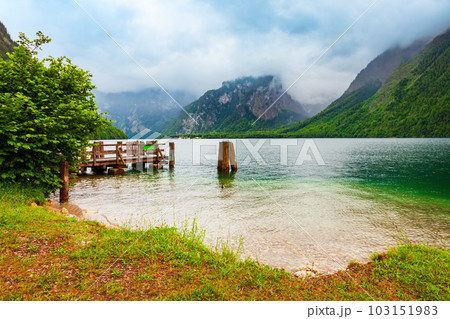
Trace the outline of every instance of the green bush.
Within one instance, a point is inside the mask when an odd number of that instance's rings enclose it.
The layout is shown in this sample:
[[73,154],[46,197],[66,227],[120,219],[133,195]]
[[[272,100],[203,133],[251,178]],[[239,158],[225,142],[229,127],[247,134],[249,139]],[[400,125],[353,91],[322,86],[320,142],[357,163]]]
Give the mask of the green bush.
[[49,38],[38,32],[38,39],[31,41],[21,33],[19,43],[7,60],[0,59],[0,180],[34,186],[47,194],[57,189],[61,184],[59,177],[59,162],[68,161],[70,166],[78,166],[84,148],[89,144],[88,137],[107,121],[97,111],[92,91],[95,87],[91,82],[91,74],[74,65],[67,57],[38,59],[36,55],[42,44],[50,42]]

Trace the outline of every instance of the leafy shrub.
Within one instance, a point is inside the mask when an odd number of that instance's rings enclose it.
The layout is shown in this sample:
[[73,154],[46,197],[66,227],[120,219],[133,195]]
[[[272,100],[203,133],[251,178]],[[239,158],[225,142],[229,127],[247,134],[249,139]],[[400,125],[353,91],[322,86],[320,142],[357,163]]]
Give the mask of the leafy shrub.
[[88,137],[107,121],[97,111],[92,91],[95,87],[91,82],[91,74],[74,65],[67,57],[38,59],[35,55],[42,45],[52,40],[38,32],[38,38],[32,41],[20,34],[19,46],[14,49],[14,53],[9,54],[9,60],[0,60],[0,180],[19,183],[39,188],[46,195],[60,187],[59,166],[60,161],[68,161],[71,167],[79,164],[83,149],[89,144]]

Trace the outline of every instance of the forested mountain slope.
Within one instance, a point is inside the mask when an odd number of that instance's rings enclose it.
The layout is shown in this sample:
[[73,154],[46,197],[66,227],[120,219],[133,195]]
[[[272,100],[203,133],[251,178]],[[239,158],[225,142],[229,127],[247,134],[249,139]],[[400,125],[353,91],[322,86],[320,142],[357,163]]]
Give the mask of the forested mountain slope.
[[380,81],[371,81],[350,93],[345,94],[313,118],[281,131],[285,136],[306,137],[450,137],[450,125],[449,121],[450,109],[450,30],[432,40],[421,53],[399,67],[388,77],[384,83]]

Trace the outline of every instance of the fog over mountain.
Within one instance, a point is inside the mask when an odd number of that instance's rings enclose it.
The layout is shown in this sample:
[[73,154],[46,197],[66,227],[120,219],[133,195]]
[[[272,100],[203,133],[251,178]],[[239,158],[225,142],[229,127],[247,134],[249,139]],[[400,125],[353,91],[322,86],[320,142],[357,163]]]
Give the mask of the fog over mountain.
[[[39,29],[54,39],[41,54],[54,56],[67,55],[76,64],[92,72],[95,83],[102,92],[115,92],[138,91],[158,86],[155,80],[167,90],[188,92],[198,97],[208,90],[219,87],[223,81],[248,76],[274,75],[279,79],[285,89],[297,81],[289,90],[290,95],[303,105],[311,107],[311,112],[326,105],[343,93],[361,69],[382,52],[394,46],[406,47],[416,40],[436,35],[446,30],[450,23],[450,1],[420,0],[377,1],[357,0],[344,2],[328,0],[309,1],[279,0],[267,2],[253,1],[236,2],[232,1],[178,0],[174,1],[78,0],[81,8],[71,1],[14,0],[0,2],[0,19],[7,27],[14,40],[20,30],[31,36]],[[333,45],[313,67],[307,68],[356,20],[355,24]]]

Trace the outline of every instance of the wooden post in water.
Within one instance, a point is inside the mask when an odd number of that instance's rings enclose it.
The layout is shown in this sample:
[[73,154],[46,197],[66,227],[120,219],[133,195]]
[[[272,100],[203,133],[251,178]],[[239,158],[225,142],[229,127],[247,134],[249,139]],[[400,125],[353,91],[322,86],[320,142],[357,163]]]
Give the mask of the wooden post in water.
[[61,161],[60,164],[60,177],[62,181],[63,181],[62,186],[60,189],[60,203],[64,203],[68,202],[69,198],[69,171],[68,162],[66,161]]
[[219,142],[218,159],[218,163],[217,167],[218,171],[221,171],[222,167],[223,159],[223,142]]
[[229,172],[230,167],[229,165],[230,161],[229,156],[230,152],[229,151],[229,146],[230,142],[220,142],[219,145],[218,164],[217,169],[218,167],[218,171],[225,172]]
[[217,165],[218,172],[219,171],[228,173],[230,169],[230,162],[232,171],[236,172],[237,170],[237,165],[235,151],[234,146],[232,142],[219,142],[218,167]]
[[169,145],[169,169],[174,169],[175,161],[175,147],[174,142],[170,142]]
[[237,165],[235,151],[234,146],[232,142],[229,142],[229,149],[230,159],[231,169],[234,173],[235,172],[238,170]]

